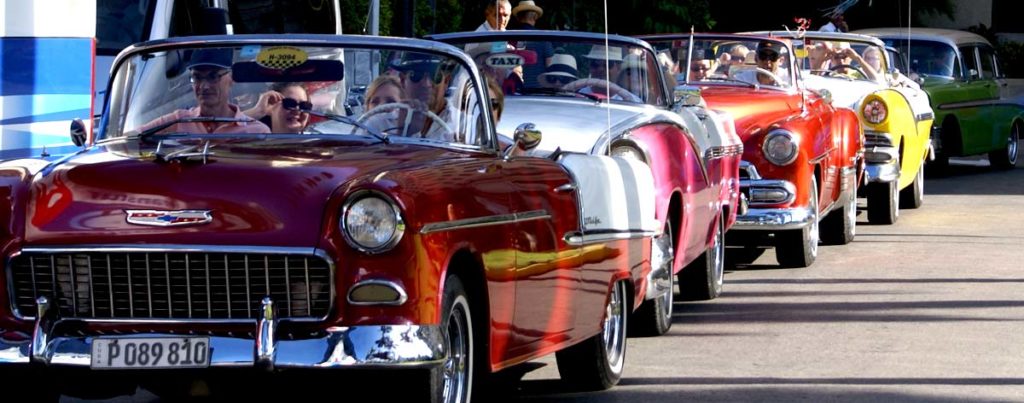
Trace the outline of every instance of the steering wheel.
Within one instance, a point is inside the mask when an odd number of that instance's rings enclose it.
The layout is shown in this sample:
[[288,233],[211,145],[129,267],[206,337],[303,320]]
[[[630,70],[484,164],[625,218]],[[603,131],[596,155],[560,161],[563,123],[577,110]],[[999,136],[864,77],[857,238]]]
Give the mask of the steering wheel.
[[[763,68],[758,67],[754,66],[752,70],[756,73],[755,78],[756,82],[753,84],[762,85],[758,79],[757,81],[757,75],[764,75],[768,77],[778,86],[782,86],[783,82],[777,75]],[[741,70],[729,70],[729,79],[740,80],[736,76],[736,72],[743,71]]]
[[844,64],[840,64],[842,65],[837,65],[829,68],[829,71],[835,74],[842,74],[837,71],[846,68],[851,69],[855,71],[860,74],[864,79],[869,77],[863,70],[858,67],[852,65]]
[[[380,131],[386,133],[390,130],[402,128],[401,132],[403,136],[412,137],[408,131],[415,113],[423,114],[432,120],[434,124],[439,125],[444,131],[446,135],[454,135],[454,131],[449,124],[436,114],[422,107],[418,107],[402,102],[393,102],[379,105],[372,109],[363,113],[356,122],[365,125],[372,117],[383,114],[395,111],[404,111],[405,121],[404,123],[399,122],[400,126],[385,128]],[[353,127],[353,131],[349,134],[355,134],[357,127]],[[420,137],[424,137],[425,133],[419,133]],[[399,118],[404,114],[398,113]]]
[[[584,88],[591,87],[608,87],[611,96],[617,96],[623,100],[637,101],[638,97],[630,91],[616,84],[606,80],[598,78],[585,78],[573,81],[563,85],[562,89],[569,91],[578,92]],[[604,95],[604,92],[593,92],[594,95]]]

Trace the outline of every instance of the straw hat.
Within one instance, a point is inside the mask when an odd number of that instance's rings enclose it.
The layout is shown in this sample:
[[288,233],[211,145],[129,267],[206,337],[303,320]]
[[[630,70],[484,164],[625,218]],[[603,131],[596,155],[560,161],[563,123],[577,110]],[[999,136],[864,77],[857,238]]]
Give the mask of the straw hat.
[[526,11],[534,11],[538,13],[538,17],[543,16],[543,9],[536,5],[534,1],[530,0],[521,0],[512,11],[512,15],[517,15],[521,12]]
[[582,57],[598,60],[605,60],[606,58],[610,61],[622,61],[622,50],[618,47],[607,47],[603,45],[594,45],[588,54]]

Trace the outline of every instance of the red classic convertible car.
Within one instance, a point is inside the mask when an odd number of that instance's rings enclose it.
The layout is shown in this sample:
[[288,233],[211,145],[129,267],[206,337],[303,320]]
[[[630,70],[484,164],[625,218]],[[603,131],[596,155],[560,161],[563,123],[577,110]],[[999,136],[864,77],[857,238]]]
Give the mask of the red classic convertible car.
[[[565,380],[598,390],[615,384],[623,372],[627,316],[637,305],[634,290],[650,269],[650,245],[655,234],[653,178],[646,166],[628,159],[576,154],[547,159],[517,154],[541,142],[540,133],[525,125],[517,129],[507,150],[498,146],[488,89],[468,56],[450,45],[414,39],[304,35],[187,37],[129,47],[116,61],[97,139],[73,156],[54,161],[20,160],[0,164],[0,185],[5,193],[2,238],[5,274],[0,283],[0,343],[0,369],[38,364],[109,370],[141,372],[152,369],[255,367],[360,370],[426,368],[430,377],[419,398],[430,401],[469,402],[475,384],[494,371],[555,352]],[[408,97],[356,116],[345,115],[346,86],[380,82],[402,85]]]
[[431,37],[464,48],[484,71],[506,84],[505,111],[498,132],[512,132],[519,122],[530,122],[545,133],[543,141],[529,153],[542,157],[567,152],[630,157],[650,167],[656,186],[656,217],[663,230],[653,249],[654,270],[648,277],[644,303],[632,320],[632,334],[659,335],[668,331],[672,323],[673,289],[676,278],[683,298],[693,300],[713,299],[720,294],[723,284],[725,234],[745,207],[740,197],[738,174],[742,144],[729,117],[706,109],[697,96],[676,99],[651,46],[634,38],[590,33],[536,30],[532,31],[480,32],[447,34]]
[[743,243],[770,243],[776,247],[777,260],[784,267],[807,267],[816,260],[819,238],[827,243],[844,244],[853,240],[856,222],[856,192],[863,170],[862,146],[864,134],[853,110],[834,106],[818,94],[807,90],[803,86],[788,43],[777,39],[751,36],[702,34],[698,35],[662,35],[645,37],[652,45],[675,63],[680,90],[699,91],[710,109],[728,112],[735,120],[736,128],[744,143],[741,186],[750,203],[749,213],[739,217],[733,229],[742,231],[736,238]]

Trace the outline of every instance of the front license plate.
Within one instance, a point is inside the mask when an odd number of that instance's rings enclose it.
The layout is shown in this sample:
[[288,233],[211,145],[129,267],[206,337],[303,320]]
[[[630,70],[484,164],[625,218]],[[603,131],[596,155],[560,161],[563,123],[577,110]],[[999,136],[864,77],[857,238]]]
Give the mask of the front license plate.
[[209,366],[210,349],[208,337],[161,337],[159,338],[98,338],[93,340],[91,355],[91,367],[95,369],[120,369],[124,368],[137,369],[162,368],[204,368]]

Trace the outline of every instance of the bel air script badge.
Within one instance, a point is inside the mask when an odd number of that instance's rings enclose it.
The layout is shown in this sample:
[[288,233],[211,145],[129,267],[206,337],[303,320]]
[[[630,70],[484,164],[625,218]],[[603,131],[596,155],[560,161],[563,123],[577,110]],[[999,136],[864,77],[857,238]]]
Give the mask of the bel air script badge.
[[202,225],[212,222],[211,210],[183,210],[173,211],[151,210],[125,210],[127,217],[127,222],[131,224],[163,227],[172,226]]

